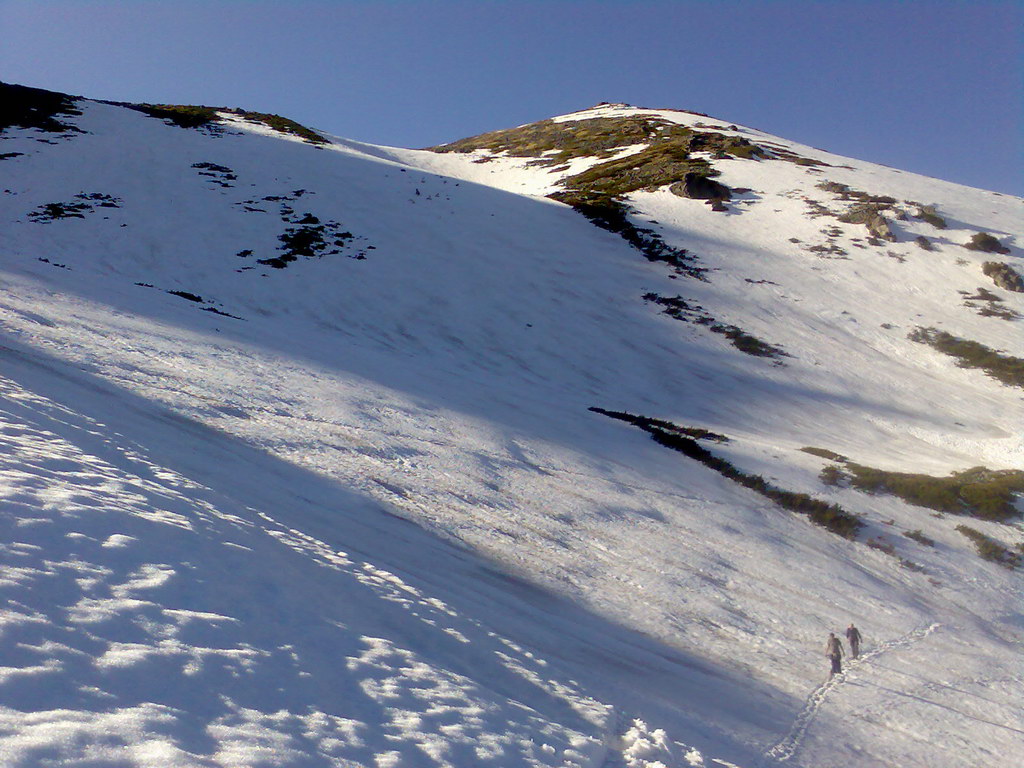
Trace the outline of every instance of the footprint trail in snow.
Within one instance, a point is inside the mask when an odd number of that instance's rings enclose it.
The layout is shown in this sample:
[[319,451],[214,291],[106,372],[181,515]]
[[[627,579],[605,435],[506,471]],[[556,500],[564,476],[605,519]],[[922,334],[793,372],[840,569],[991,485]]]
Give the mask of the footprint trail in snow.
[[809,696],[805,705],[784,738],[765,752],[761,764],[763,768],[773,764],[786,762],[795,756],[801,745],[806,732],[830,692],[845,682],[849,671],[868,663],[874,658],[889,651],[908,647],[926,637],[939,627],[938,622],[928,626],[917,628],[900,637],[883,643],[848,663],[845,671],[830,678],[817,687]]

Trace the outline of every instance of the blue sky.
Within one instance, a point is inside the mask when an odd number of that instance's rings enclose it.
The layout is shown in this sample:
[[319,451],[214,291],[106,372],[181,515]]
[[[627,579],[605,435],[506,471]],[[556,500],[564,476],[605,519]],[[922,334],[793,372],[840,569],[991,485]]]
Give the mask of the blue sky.
[[889,1],[801,2],[575,0],[454,2],[449,0],[272,2],[234,0],[105,2],[86,0],[0,0],[0,79],[98,98],[239,107],[277,113],[335,134],[375,143],[420,147],[536,120],[607,101],[700,111],[840,153],[974,186],[1024,196],[1024,160],[1021,149],[1024,84],[1023,5],[1018,2]]

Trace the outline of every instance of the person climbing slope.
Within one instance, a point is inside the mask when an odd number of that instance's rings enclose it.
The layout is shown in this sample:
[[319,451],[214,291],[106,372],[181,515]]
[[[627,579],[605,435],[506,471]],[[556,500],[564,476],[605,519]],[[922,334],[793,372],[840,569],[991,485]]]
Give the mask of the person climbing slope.
[[834,634],[830,632],[826,645],[825,656],[831,660],[831,668],[830,677],[842,672],[841,665],[841,660],[844,652],[841,641]]
[[845,633],[851,649],[851,658],[857,658],[859,653],[859,647],[861,640],[861,634],[852,622],[851,622]]

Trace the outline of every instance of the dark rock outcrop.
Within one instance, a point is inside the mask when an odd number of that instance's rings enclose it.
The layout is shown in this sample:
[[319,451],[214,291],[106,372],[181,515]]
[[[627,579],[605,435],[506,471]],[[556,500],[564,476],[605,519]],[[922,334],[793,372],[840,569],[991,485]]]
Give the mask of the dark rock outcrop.
[[1009,249],[995,237],[989,233],[979,232],[973,235],[970,241],[962,246],[968,249],[985,252],[1005,254],[1011,253]]
[[683,180],[673,183],[669,188],[670,192],[678,196],[686,198],[708,200],[731,200],[731,192],[728,187],[705,176],[697,173],[689,172],[684,175]]
[[1006,263],[996,262],[984,262],[982,266],[983,273],[991,278],[997,287],[1014,292],[1024,292],[1024,278]]
[[888,221],[881,213],[882,205],[871,203],[858,203],[853,206],[844,214],[838,217],[840,221],[847,223],[865,224],[871,236],[880,240],[895,242],[897,238],[891,229]]

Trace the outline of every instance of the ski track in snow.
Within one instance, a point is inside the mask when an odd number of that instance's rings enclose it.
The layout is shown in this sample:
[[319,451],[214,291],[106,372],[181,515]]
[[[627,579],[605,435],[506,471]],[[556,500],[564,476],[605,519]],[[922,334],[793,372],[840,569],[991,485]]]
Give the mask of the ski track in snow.
[[929,635],[941,625],[934,623],[928,626],[919,627],[898,638],[886,642],[848,662],[845,666],[844,671],[826,680],[813,691],[784,739],[765,751],[761,764],[762,768],[768,768],[771,764],[784,763],[793,758],[799,750],[806,733],[829,694],[844,683],[850,671],[868,663],[876,657],[893,650],[909,647]]

